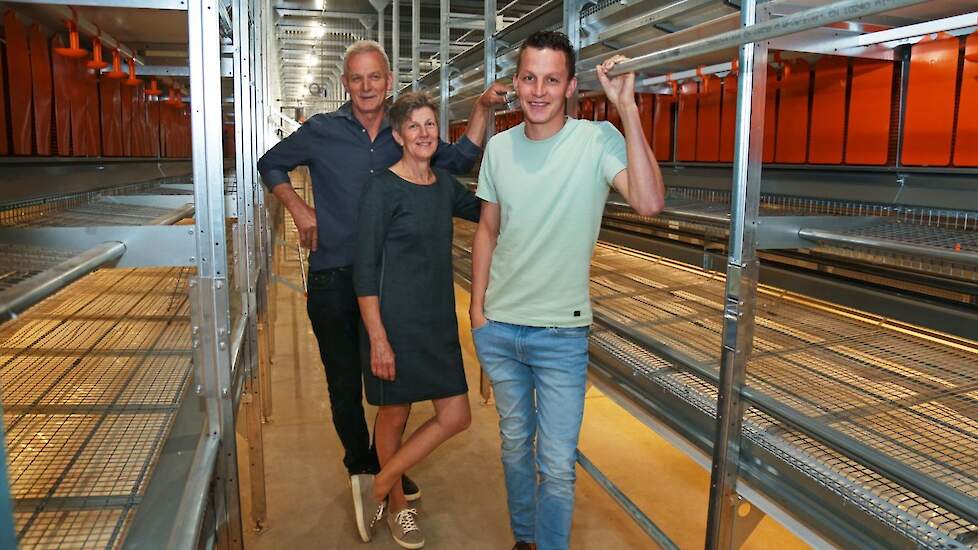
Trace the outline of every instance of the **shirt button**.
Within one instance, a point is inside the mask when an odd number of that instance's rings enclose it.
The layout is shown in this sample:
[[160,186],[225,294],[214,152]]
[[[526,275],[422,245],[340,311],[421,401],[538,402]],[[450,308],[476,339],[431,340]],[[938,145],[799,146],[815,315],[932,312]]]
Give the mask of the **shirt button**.
[[374,150],[372,147],[370,150],[371,154],[372,152],[373,154]]
[[371,170],[369,171],[371,174],[375,172],[374,171],[373,169],[369,169]]
[[366,132],[365,127],[364,129],[363,127],[362,132]]

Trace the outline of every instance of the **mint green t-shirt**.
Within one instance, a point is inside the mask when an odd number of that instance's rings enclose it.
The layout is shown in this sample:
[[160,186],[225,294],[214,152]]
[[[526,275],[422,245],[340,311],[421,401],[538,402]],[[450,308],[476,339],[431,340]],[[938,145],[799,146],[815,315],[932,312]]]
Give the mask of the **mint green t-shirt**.
[[563,128],[548,139],[535,141],[526,137],[523,123],[497,135],[487,144],[480,172],[477,196],[500,206],[500,231],[492,259],[484,310],[486,317],[496,321],[527,326],[580,327],[592,322],[589,291],[589,268],[606,200],[614,177],[628,165],[624,137],[609,122],[595,122],[568,118]]

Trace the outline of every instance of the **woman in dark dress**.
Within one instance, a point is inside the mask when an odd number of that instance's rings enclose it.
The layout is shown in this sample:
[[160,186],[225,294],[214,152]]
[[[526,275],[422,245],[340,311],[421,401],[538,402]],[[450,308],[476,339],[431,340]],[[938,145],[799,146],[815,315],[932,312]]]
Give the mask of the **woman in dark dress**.
[[[382,470],[375,476],[357,518],[364,540],[369,541],[373,525],[388,513],[387,523],[396,542],[406,548],[421,548],[424,543],[415,508],[408,508],[399,480],[404,473],[449,438],[465,430],[470,422],[470,410],[457,330],[452,269],[453,216],[478,221],[480,201],[449,173],[429,166],[438,145],[437,105],[425,94],[411,92],[398,98],[389,113],[394,138],[403,148],[403,159],[368,181],[360,205],[357,247],[354,268],[354,284],[367,337],[360,340],[367,401],[379,407],[375,427],[375,443]],[[431,400],[437,413],[402,443],[402,436],[413,402]]]

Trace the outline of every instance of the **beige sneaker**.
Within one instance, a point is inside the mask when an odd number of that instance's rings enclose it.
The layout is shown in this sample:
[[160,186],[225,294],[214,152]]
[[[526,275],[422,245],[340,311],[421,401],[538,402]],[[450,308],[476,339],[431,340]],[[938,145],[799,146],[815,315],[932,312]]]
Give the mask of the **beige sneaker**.
[[404,548],[411,549],[419,549],[423,547],[425,543],[423,535],[417,522],[418,514],[417,509],[411,508],[406,508],[394,514],[392,513],[388,514],[387,522],[393,538],[397,544]]
[[374,528],[385,513],[385,503],[375,501],[372,495],[374,476],[370,474],[357,474],[350,477],[355,515],[358,531],[363,542],[367,542],[371,540]]

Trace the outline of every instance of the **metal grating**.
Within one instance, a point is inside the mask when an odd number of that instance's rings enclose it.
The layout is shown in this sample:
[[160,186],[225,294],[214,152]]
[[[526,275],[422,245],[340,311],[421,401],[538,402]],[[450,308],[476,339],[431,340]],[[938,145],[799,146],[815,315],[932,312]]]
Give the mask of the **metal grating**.
[[28,310],[21,318],[0,327],[0,385],[3,391],[8,461],[20,546],[26,548],[83,547],[118,548],[143,493],[179,405],[179,399],[190,373],[191,357],[186,268],[100,270]]
[[[978,345],[895,323],[883,318],[811,300],[773,288],[761,286],[756,309],[754,349],[748,371],[749,386],[838,431],[880,451],[925,475],[978,500]],[[591,287],[595,316],[623,324],[708,366],[718,368],[722,327],[723,275],[647,254],[599,242],[593,257]],[[754,409],[747,410],[745,429],[747,435],[836,493],[927,547],[955,546],[955,539],[973,544],[978,528],[896,483]],[[591,343],[602,345],[625,364],[665,385],[674,384],[673,391],[708,414],[716,414],[716,388],[688,373],[680,372],[640,346],[606,330],[594,330]],[[475,225],[458,222],[456,226],[456,270],[471,270],[469,245]]]
[[0,243],[0,290],[6,289],[35,275],[40,272],[72,257],[76,252],[33,246]]
[[7,225],[17,227],[60,226],[80,226],[113,225],[142,225],[172,210],[165,208],[118,204],[102,200],[91,203],[72,206],[59,210],[42,212],[32,216],[23,216]]

